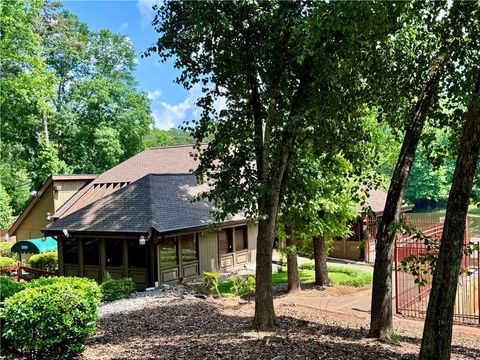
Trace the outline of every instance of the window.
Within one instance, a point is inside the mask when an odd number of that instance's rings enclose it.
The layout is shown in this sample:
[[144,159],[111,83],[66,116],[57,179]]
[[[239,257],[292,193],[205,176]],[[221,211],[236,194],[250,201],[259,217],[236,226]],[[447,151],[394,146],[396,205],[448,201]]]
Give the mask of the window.
[[128,240],[128,259],[129,267],[135,267],[146,268],[146,253],[147,245],[140,245],[138,239],[133,240]]
[[123,266],[123,240],[119,239],[105,239],[106,264],[106,266]]
[[181,241],[181,250],[182,262],[184,263],[198,260],[198,256],[197,239],[195,234],[187,234],[189,235],[184,235],[180,237]]
[[218,231],[219,252],[221,254],[229,253],[233,252],[233,244],[232,229],[231,228],[227,229]]
[[63,241],[63,262],[66,264],[78,264],[78,240],[74,238],[65,238]]
[[84,264],[87,265],[99,265],[99,241],[96,239],[84,239],[83,244],[83,250]]
[[248,249],[247,227],[248,226],[243,226],[234,229],[235,233],[235,251],[239,251],[241,250]]
[[163,242],[160,243],[160,265],[162,270],[176,267],[178,263],[177,258],[177,242],[175,236],[170,238],[166,238]]

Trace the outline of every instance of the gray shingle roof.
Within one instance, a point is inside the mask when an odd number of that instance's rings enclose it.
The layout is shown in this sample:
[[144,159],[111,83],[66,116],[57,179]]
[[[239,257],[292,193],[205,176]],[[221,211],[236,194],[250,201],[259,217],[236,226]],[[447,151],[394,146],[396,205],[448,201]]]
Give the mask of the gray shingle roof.
[[[55,221],[46,228],[47,232],[57,232],[66,229],[70,232],[107,232],[130,233],[147,233],[151,227],[161,233],[184,229],[206,227],[212,223],[210,212],[213,206],[207,201],[191,202],[192,197],[205,189],[205,185],[197,185],[195,176],[188,174],[149,174],[110,194],[97,200],[90,204],[70,214]],[[234,221],[243,219],[240,215],[226,220]]]

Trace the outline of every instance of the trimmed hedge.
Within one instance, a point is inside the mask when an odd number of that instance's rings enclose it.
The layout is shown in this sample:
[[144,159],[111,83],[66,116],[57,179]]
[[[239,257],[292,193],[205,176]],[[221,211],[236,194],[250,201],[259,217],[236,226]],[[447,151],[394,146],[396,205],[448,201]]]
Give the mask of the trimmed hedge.
[[134,281],[130,278],[115,279],[111,278],[107,278],[100,286],[102,293],[102,301],[112,301],[122,299],[126,297],[130,294],[135,290],[135,286]]
[[17,261],[9,257],[0,257],[0,268],[3,268],[7,267],[14,266],[17,264]]
[[29,356],[38,358],[55,357],[69,358],[83,349],[87,338],[93,333],[96,327],[97,309],[101,296],[100,288],[93,280],[82,278],[42,278],[31,282],[25,290],[18,292],[5,300],[2,312],[5,319],[5,328],[4,335],[7,340],[11,341],[11,345]]
[[38,269],[42,269],[48,271],[54,271],[58,269],[58,255],[56,251],[49,252],[38,254],[32,255],[29,260],[30,267]]
[[25,289],[27,283],[23,282],[18,282],[7,276],[0,276],[0,302],[3,301],[11,296],[24,289]]

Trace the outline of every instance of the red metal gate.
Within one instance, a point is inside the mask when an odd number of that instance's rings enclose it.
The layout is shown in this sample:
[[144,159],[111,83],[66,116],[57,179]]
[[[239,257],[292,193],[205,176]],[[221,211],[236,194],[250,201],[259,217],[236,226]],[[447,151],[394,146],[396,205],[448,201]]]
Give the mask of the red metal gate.
[[[415,284],[413,275],[399,270],[399,264],[406,257],[413,254],[418,255],[426,252],[426,248],[424,242],[415,238],[414,236],[405,236],[397,239],[395,243],[394,255],[395,261],[395,289],[396,293],[395,300],[397,313],[406,316],[418,318],[424,318],[426,314],[431,286],[431,275],[426,275],[426,285],[422,286]],[[480,324],[480,275],[479,252],[480,251],[476,250],[470,253],[465,254],[461,263],[462,271],[458,281],[456,298],[455,302],[454,319],[455,322],[467,324]],[[433,239],[437,239],[441,237],[443,229],[443,224],[438,223],[423,227],[423,233]],[[469,239],[467,230],[466,234],[465,249],[468,245]]]

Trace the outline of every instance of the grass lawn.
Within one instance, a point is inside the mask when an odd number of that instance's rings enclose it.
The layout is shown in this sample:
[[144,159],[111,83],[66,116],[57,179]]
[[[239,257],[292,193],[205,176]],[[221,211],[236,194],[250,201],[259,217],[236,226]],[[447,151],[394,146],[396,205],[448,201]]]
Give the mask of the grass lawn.
[[[372,282],[372,276],[369,272],[358,269],[345,266],[335,265],[328,264],[328,273],[331,283],[335,285],[342,285],[354,287],[360,287]],[[300,279],[301,283],[310,283],[314,281],[315,277],[313,266],[313,264],[306,263],[299,270]],[[273,285],[276,285],[287,282],[287,270],[272,274],[272,281]],[[231,297],[235,296],[230,291],[232,284],[228,281],[219,284],[219,291],[223,297]]]

